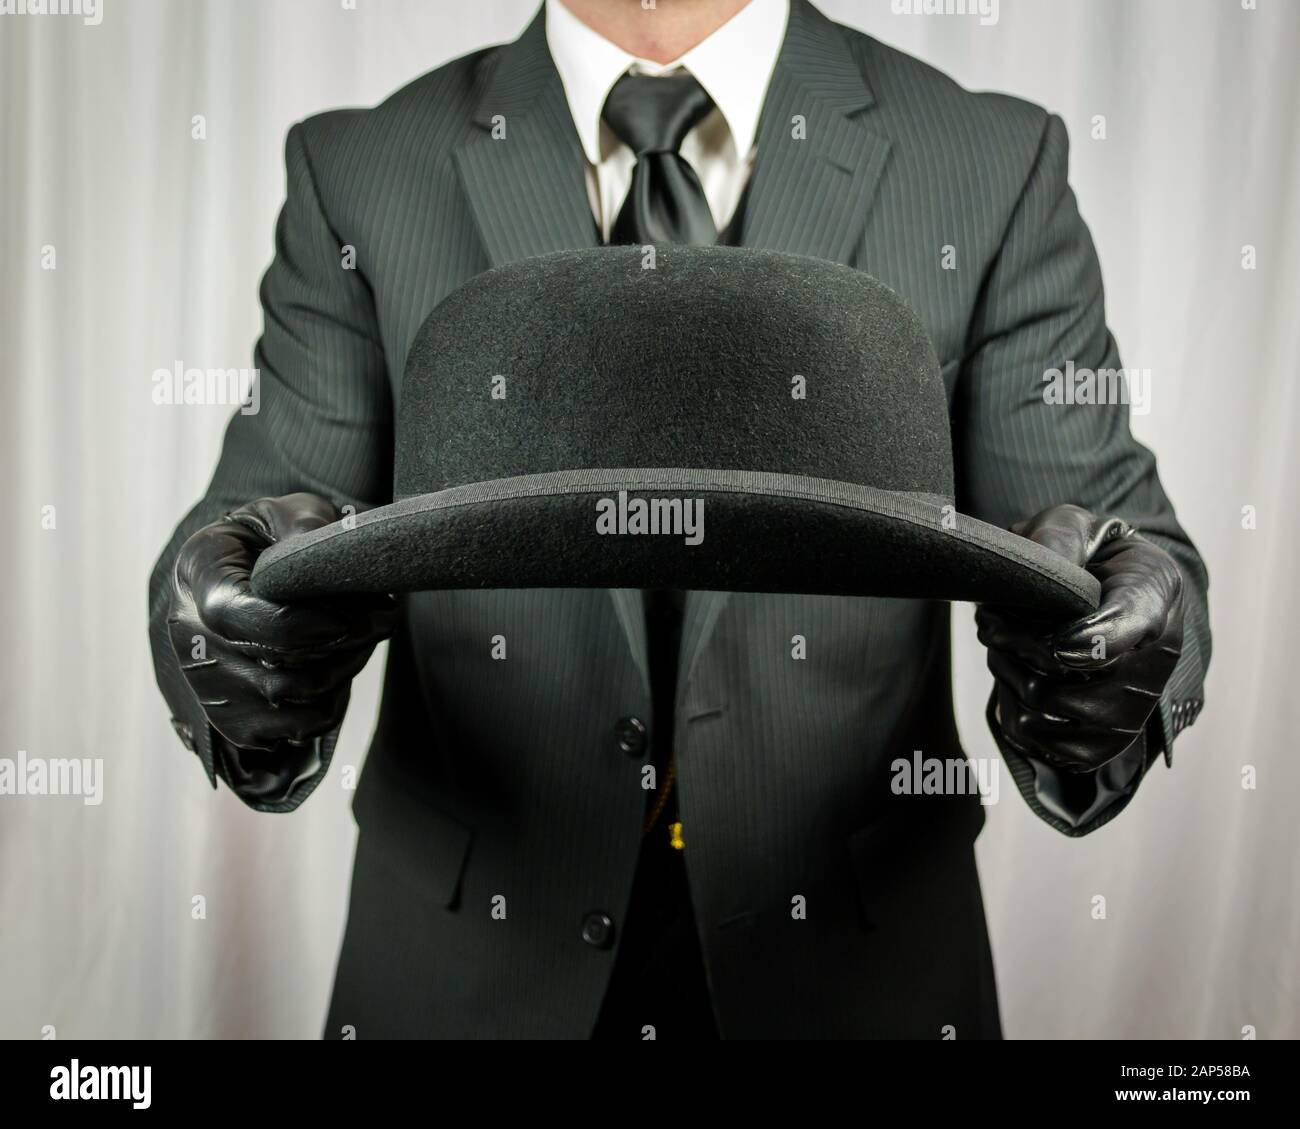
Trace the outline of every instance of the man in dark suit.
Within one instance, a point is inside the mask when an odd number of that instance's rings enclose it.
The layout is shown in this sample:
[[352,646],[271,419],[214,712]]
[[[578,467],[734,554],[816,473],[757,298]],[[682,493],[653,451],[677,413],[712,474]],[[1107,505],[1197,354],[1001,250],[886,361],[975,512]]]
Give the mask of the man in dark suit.
[[[960,758],[951,705],[948,606],[925,601],[620,590],[467,591],[283,608],[252,597],[246,577],[259,551],[282,537],[391,500],[393,422],[408,345],[427,312],[473,274],[522,257],[603,242],[724,241],[837,260],[880,277],[917,309],[935,344],[950,401],[960,510],[1049,544],[1102,579],[1102,608],[1074,624],[1034,624],[986,607],[979,618],[996,684],[988,719],[1022,797],[1065,835],[1085,835],[1116,816],[1200,705],[1209,652],[1205,571],[1159,483],[1152,455],[1130,437],[1127,404],[1043,395],[1051,369],[1118,370],[1094,249],[1066,181],[1067,142],[1060,119],[1009,96],[968,93],[929,67],[825,18],[805,0],[550,1],[517,41],[451,62],[369,110],[328,112],[292,127],[286,145],[288,195],[262,292],[261,411],[233,417],[211,486],[164,549],[151,581],[152,640],[158,677],[184,743],[257,810],[293,811],[326,774],[352,679],[379,638],[392,635],[379,722],[353,808],[360,827],[351,908],[326,1034],[647,1038],[831,1036],[995,1037],[1000,1034],[993,975],[972,846],[985,817],[975,794],[899,795],[890,781],[898,757]],[[656,789],[642,789],[645,765],[657,765]]]

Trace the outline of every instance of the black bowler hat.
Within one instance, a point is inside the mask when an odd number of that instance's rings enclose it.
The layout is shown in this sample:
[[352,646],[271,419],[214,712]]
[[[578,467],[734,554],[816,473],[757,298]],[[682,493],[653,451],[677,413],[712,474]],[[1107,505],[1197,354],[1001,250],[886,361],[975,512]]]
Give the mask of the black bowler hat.
[[1090,574],[1038,544],[955,511],[947,400],[934,353],[917,317],[895,293],[865,274],[833,263],[752,249],[672,246],[600,248],[547,255],[480,274],[448,297],[425,320],[410,348],[397,420],[395,502],[275,544],[260,556],[251,581],[256,595],[283,601],[338,593],[487,588],[626,587],[917,597],[988,602],[1059,615],[1095,608],[1100,586]]

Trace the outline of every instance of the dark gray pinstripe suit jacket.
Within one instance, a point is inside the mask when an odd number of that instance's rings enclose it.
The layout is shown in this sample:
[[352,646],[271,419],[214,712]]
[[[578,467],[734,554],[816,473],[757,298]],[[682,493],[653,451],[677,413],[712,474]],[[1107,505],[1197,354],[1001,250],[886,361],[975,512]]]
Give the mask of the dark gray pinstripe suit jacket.
[[[972,848],[984,811],[972,797],[895,797],[888,786],[894,757],[960,755],[951,713],[947,606],[921,602],[692,592],[687,603],[675,734],[689,872],[719,1025],[726,1036],[882,1036],[997,1035],[997,1003]],[[326,1033],[351,1023],[359,1035],[586,1036],[597,1013],[614,953],[584,944],[580,925],[591,910],[623,916],[636,858],[643,801],[639,764],[616,748],[615,722],[633,714],[652,724],[640,593],[632,590],[438,592],[413,597],[389,654],[381,716],[353,808],[360,827],[350,917]],[[1198,707],[1209,648],[1203,567],[1159,484],[1153,456],[1130,437],[1126,407],[1044,405],[1041,373],[1056,364],[1118,367],[1094,249],[1067,184],[1067,140],[1060,120],[1009,96],[969,93],[923,64],[832,22],[798,0],[766,102],[743,229],[744,243],[838,260],[875,274],[912,302],[933,335],[950,397],[961,509],[1003,526],[1065,500],[1129,519],[1178,558],[1188,582],[1186,649],[1152,731],[1158,752]],[[409,341],[432,306],[467,278],[497,263],[597,242],[584,188],[582,155],[538,17],[517,42],[461,58],[406,86],[376,109],[327,112],[293,127],[287,138],[288,195],[262,291],[261,413],[234,417],[209,491],[178,528],[151,579],[152,637],[159,684],[210,775],[223,771],[201,713],[178,673],[164,627],[168,569],[187,535],[247,499],[306,490],[365,508],[390,500],[394,411]],[[1039,803],[1033,767],[1010,757],[1021,792],[1038,813],[1068,834],[1086,833],[1118,813],[1137,783],[1102,811],[1062,822]],[[506,636],[509,660],[491,661],[492,636]],[[958,270],[939,269],[943,246],[956,247]],[[357,270],[339,269],[342,246],[355,246]],[[807,638],[807,660],[791,660],[793,635]],[[807,920],[791,917],[794,896],[806,898]],[[505,896],[506,919],[491,916],[493,896]],[[794,115],[806,121],[806,140],[792,138]],[[488,129],[497,114],[507,127],[500,141]]]

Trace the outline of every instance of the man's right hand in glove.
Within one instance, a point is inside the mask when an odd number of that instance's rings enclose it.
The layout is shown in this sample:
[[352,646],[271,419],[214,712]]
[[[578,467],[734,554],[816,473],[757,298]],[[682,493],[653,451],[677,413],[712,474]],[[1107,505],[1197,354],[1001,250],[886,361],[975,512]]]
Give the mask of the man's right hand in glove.
[[168,630],[182,672],[215,732],[225,741],[214,753],[223,765],[227,782],[246,800],[274,803],[286,800],[296,785],[319,771],[318,738],[340,725],[349,699],[351,680],[364,666],[376,644],[391,632],[398,612],[392,597],[344,597],[285,605],[262,600],[251,593],[249,578],[258,554],[281,539],[332,523],[339,515],[332,503],[317,495],[301,493],[255,501],[198,530],[181,547],[174,567]]

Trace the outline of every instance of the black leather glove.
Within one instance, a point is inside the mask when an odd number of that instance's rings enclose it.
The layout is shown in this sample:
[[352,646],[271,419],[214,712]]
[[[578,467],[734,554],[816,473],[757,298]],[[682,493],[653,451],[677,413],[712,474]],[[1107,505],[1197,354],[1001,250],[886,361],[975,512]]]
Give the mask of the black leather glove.
[[181,547],[175,563],[167,629],[182,672],[215,732],[228,744],[222,751],[227,781],[246,799],[278,800],[298,780],[316,771],[315,738],[339,726],[346,709],[352,678],[362,669],[376,644],[391,631],[398,613],[391,597],[354,597],[283,605],[259,599],[250,591],[249,576],[258,555],[277,540],[334,522],[340,515],[328,500],[310,493],[256,500],[194,533]]
[[1181,653],[1183,634],[1182,576],[1174,559],[1118,518],[1101,518],[1075,505],[1054,506],[1011,529],[1087,568],[1102,583],[1099,609],[1071,623],[1050,623],[983,605],[976,612],[980,639],[988,649],[988,665],[995,678],[996,722],[1006,743],[1021,754],[1073,773],[1096,770],[1142,739],[1145,723],[1155,708]]

